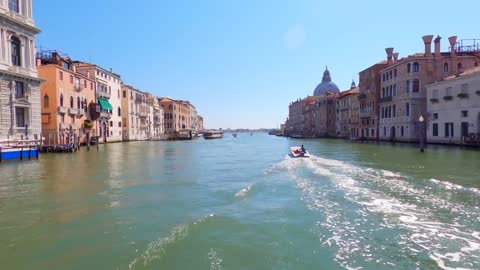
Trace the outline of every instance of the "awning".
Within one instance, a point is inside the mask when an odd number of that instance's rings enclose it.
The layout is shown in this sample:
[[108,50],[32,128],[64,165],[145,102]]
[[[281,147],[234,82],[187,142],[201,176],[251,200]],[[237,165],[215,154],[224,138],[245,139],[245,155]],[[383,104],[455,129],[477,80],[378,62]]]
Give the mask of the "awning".
[[98,100],[101,106],[102,110],[113,110],[112,106],[111,105],[108,100],[99,98]]

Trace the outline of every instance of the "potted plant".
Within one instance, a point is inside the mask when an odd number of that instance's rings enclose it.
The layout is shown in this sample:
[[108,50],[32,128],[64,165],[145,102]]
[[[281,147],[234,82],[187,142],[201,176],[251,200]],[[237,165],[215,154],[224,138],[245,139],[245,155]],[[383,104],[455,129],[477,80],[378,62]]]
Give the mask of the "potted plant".
[[84,129],[87,130],[91,130],[93,127],[93,123],[88,121],[85,121],[84,124]]
[[480,95],[480,90],[477,90],[476,93],[478,95]]
[[469,97],[468,93],[459,93],[457,96],[460,98],[468,98]]
[[442,98],[446,101],[449,101],[453,99],[453,96],[449,96],[451,95],[447,96],[445,96]]
[[432,98],[429,100],[433,103],[438,103],[439,102],[438,98]]

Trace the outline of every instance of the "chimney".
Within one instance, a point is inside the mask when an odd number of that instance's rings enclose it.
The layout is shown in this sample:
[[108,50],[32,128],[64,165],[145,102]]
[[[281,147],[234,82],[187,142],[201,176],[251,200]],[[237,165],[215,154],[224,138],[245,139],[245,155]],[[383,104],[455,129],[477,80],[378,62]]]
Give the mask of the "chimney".
[[37,67],[42,66],[42,60],[39,58],[37,58],[36,61],[36,65]]
[[432,35],[427,35],[422,37],[423,40],[425,45],[425,56],[430,57],[428,56],[432,56],[431,49],[431,44],[434,36]]
[[439,35],[435,38],[434,42],[435,50],[435,57],[440,57],[441,55],[441,47],[440,40],[441,42],[441,38]]
[[394,48],[390,47],[391,48],[386,48],[385,50],[387,54],[387,64],[392,64],[392,60],[393,52]]
[[394,63],[397,63],[398,62],[398,58],[399,54],[397,51],[397,53],[393,53]]
[[447,39],[449,39],[451,54],[452,57],[456,55],[455,48],[456,43],[457,39],[457,36],[452,36]]
[[72,69],[74,73],[77,73],[77,66],[76,65],[72,65]]

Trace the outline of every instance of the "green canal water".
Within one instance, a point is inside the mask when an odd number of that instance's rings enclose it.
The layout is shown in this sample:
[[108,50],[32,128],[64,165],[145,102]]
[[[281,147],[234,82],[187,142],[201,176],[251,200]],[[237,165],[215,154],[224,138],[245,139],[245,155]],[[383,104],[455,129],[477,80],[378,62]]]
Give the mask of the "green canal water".
[[[44,155],[37,161],[0,164],[0,269],[298,269],[480,269],[480,151],[431,146],[424,155],[410,145],[386,145],[350,143],[339,140],[294,140],[258,134],[241,134],[237,140],[228,135],[224,140],[179,142],[142,142],[111,144],[92,151],[73,154]],[[287,156],[289,146],[304,144],[313,156],[308,159],[292,159]]]

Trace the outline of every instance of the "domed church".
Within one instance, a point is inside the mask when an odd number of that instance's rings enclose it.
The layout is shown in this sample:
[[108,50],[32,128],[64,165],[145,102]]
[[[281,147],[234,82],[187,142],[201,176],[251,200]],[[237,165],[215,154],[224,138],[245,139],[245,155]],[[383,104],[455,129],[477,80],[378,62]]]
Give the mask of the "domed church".
[[315,88],[314,92],[314,96],[324,96],[328,94],[326,93],[340,93],[340,91],[338,87],[335,83],[332,82],[331,78],[330,73],[327,67],[323,75],[322,82]]

